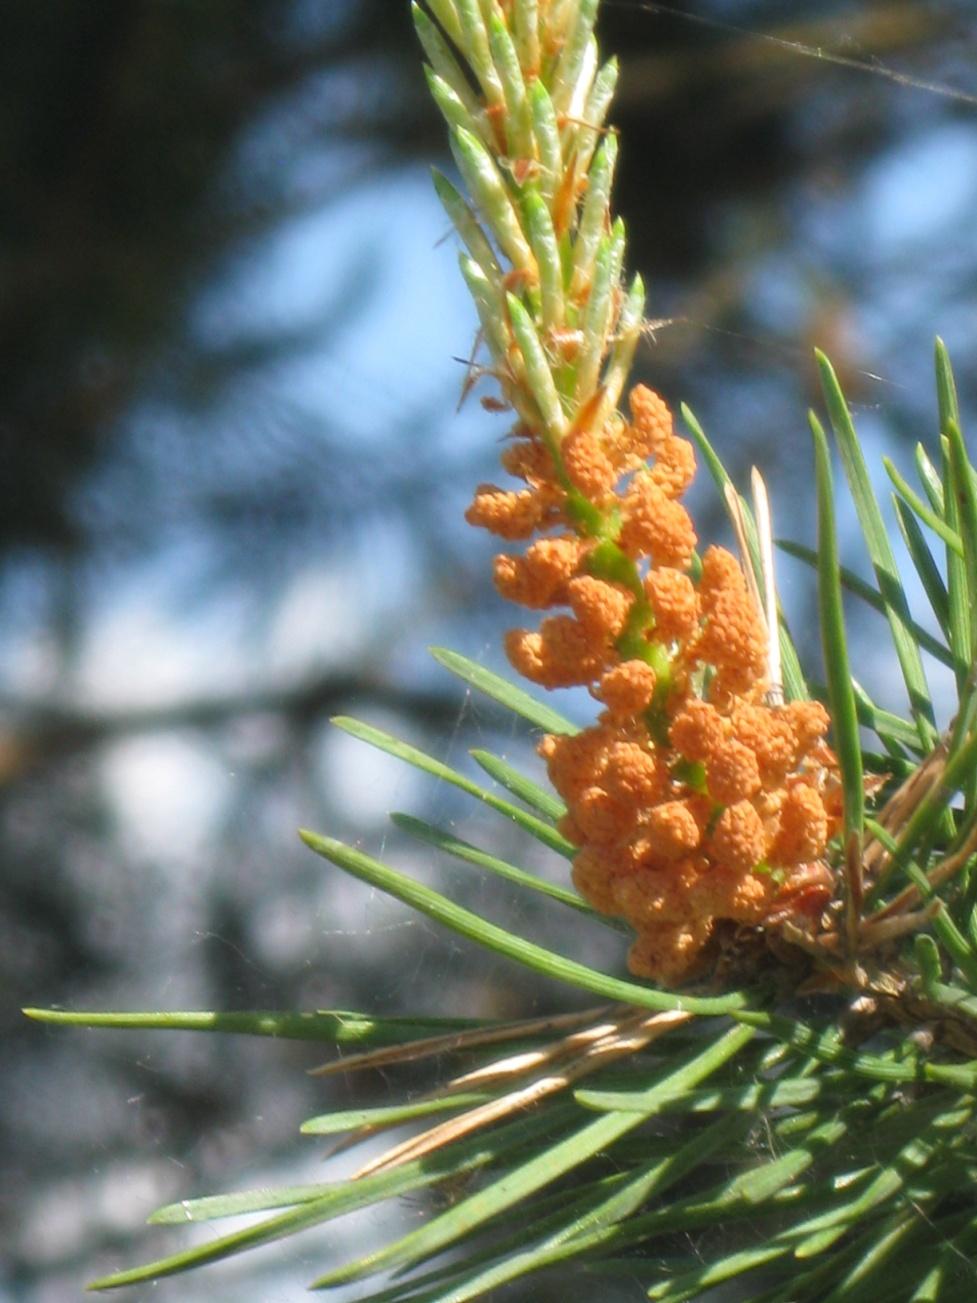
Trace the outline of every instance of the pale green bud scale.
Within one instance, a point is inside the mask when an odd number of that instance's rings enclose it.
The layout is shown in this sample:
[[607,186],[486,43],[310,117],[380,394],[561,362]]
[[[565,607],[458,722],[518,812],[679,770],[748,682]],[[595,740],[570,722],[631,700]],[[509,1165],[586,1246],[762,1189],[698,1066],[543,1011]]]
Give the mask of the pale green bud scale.
[[452,150],[463,177],[483,220],[514,267],[530,274],[532,280],[536,278],[535,261],[499,170],[486,148],[474,134],[461,127],[451,133]]
[[556,385],[544,350],[531,317],[517,297],[511,293],[506,296],[512,328],[522,356],[528,385],[538,406],[548,434],[555,441],[559,442],[565,430],[566,422]]

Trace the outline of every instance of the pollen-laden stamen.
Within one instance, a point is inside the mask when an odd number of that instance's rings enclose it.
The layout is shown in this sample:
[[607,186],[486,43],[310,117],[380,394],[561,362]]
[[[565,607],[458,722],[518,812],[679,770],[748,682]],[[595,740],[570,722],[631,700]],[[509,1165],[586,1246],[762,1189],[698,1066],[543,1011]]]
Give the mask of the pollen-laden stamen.
[[568,805],[560,830],[578,847],[572,877],[580,893],[599,911],[627,919],[638,935],[628,957],[632,972],[667,985],[680,985],[705,969],[717,921],[810,927],[832,892],[831,875],[819,865],[839,822],[835,760],[824,742],[829,718],[815,701],[769,704],[767,628],[738,561],[723,548],[710,547],[698,562],[693,524],[680,500],[695,472],[692,444],[676,435],[665,402],[639,385],[630,392],[631,422],[614,413],[603,430],[576,423],[557,450],[521,426],[502,463],[525,487],[513,491],[481,486],[467,518],[508,540],[533,539],[521,554],[503,553],[495,561],[495,582],[502,595],[528,608],[548,611],[537,631],[517,629],[506,635],[506,652],[519,673],[545,687],[587,686],[603,708],[596,724],[573,736],[545,736],[540,746],[552,783]]

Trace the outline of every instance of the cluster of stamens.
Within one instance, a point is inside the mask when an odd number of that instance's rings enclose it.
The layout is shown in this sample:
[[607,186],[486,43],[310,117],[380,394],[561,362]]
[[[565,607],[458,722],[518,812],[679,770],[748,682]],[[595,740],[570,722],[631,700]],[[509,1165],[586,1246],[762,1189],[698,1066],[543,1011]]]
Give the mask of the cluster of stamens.
[[579,892],[600,912],[625,918],[638,934],[628,957],[631,972],[671,986],[686,981],[706,967],[719,920],[756,928],[789,918],[812,926],[832,893],[833,880],[822,860],[839,816],[835,762],[824,741],[829,719],[821,704],[806,700],[777,705],[766,677],[768,628],[733,554],[716,546],[698,557],[693,524],[680,499],[695,473],[694,449],[673,431],[671,415],[659,396],[641,385],[630,393],[631,421],[616,413],[597,431],[579,421],[558,444],[520,426],[502,457],[506,470],[526,484],[516,491],[481,485],[466,518],[508,540],[532,540],[522,553],[496,557],[494,579],[502,596],[529,608],[551,611],[536,630],[512,629],[505,640],[508,658],[522,675],[545,688],[587,686],[603,708],[596,724],[574,735],[547,735],[540,746],[552,783],[568,805],[561,830],[577,848],[572,875]]

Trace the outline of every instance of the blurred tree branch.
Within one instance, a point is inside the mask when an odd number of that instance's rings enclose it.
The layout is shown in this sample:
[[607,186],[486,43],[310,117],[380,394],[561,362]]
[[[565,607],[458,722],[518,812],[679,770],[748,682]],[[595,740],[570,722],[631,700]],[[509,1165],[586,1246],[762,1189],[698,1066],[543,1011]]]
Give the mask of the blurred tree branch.
[[[8,715],[8,723],[0,727],[0,787],[7,786],[45,766],[134,735],[186,729],[208,732],[249,718],[272,715],[293,729],[307,729],[355,701],[357,709],[380,708],[435,729],[453,728],[459,720],[459,693],[452,687],[441,693],[385,684],[381,678],[349,671],[308,678],[279,688],[244,689],[235,694],[189,697],[173,704],[91,712],[83,707],[55,706],[44,700],[0,703],[0,710]],[[510,725],[508,714],[480,700],[477,709],[481,726]]]

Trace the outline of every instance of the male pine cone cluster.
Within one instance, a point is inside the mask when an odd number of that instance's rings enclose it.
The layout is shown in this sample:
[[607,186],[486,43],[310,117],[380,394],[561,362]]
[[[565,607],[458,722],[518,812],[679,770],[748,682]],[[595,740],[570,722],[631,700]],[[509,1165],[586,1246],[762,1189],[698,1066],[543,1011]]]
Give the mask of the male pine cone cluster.
[[[653,391],[638,385],[630,394],[631,422],[616,414],[599,433],[577,426],[554,451],[522,426],[501,458],[507,471],[526,483],[519,491],[481,485],[466,518],[508,540],[533,540],[521,555],[503,554],[495,559],[494,582],[503,596],[531,609],[569,608],[545,617],[538,630],[512,629],[505,640],[508,657],[520,674],[548,688],[586,685],[604,708],[596,724],[572,736],[545,736],[540,746],[553,784],[568,806],[561,830],[576,847],[572,876],[579,891],[599,912],[625,918],[638,934],[628,956],[631,972],[674,987],[706,968],[718,920],[756,927],[788,918],[813,927],[832,891],[832,879],[821,858],[839,823],[836,765],[824,740],[829,718],[819,702],[767,703],[767,630],[734,556],[713,546],[698,560],[694,527],[680,499],[695,473],[694,449],[675,435],[669,409]],[[570,505],[574,493],[598,508],[604,527],[584,530]]]

